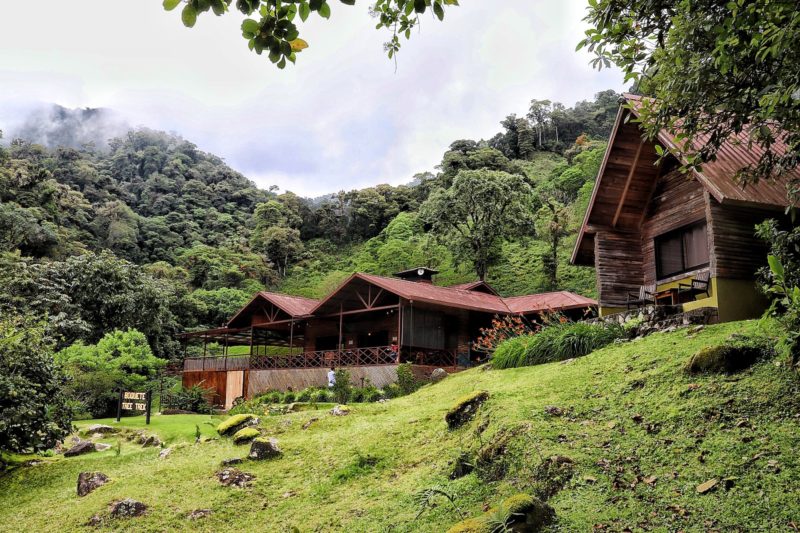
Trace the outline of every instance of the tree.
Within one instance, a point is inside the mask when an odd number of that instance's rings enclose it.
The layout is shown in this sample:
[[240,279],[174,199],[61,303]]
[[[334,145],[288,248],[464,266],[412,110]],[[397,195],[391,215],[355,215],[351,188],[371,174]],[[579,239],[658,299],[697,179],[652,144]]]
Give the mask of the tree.
[[81,340],[55,354],[55,361],[69,378],[65,390],[70,399],[75,403],[76,414],[100,417],[111,414],[115,405],[119,389],[134,390],[142,390],[165,364],[164,360],[154,357],[145,335],[138,331],[130,329],[126,331],[115,330],[104,335],[96,345],[86,345]]
[[64,397],[61,393],[62,377],[53,364],[53,347],[46,337],[44,325],[27,316],[3,314],[0,318],[0,451],[24,452],[48,450],[70,433],[71,419]]
[[548,244],[548,253],[542,257],[542,263],[547,274],[550,289],[556,289],[558,285],[558,252],[562,239],[569,234],[569,210],[562,204],[554,199],[550,198],[544,200],[543,205],[537,213],[535,224],[537,236]]
[[289,264],[299,257],[304,248],[300,236],[299,230],[291,228],[278,226],[272,226],[260,232],[254,232],[250,240],[254,250],[262,254],[276,266],[280,275],[286,276]]
[[420,216],[453,252],[455,259],[470,262],[480,280],[484,280],[488,270],[498,259],[498,246],[502,240],[514,234],[519,223],[529,218],[532,196],[531,188],[522,176],[501,171],[483,170],[461,170],[455,178],[451,188],[436,190],[420,208]]
[[[236,0],[235,7],[239,12],[251,18],[245,18],[241,25],[242,34],[248,43],[248,47],[259,55],[266,51],[271,62],[282,70],[288,62],[295,63],[297,54],[310,45],[302,39],[295,20],[298,16],[304,23],[312,12],[325,19],[330,19],[331,9],[329,0]],[[435,17],[441,21],[444,17],[445,6],[458,6],[458,0],[373,0],[369,11],[378,21],[377,28],[389,30],[391,38],[384,46],[389,58],[393,58],[400,48],[400,35],[409,40],[413,29],[420,25],[420,16],[430,9]],[[162,0],[165,10],[173,10],[182,4],[181,17],[183,24],[188,27],[193,27],[199,14],[210,11],[219,17],[227,12],[234,0]],[[351,6],[355,4],[355,0],[339,0],[344,4]]]
[[[653,97],[645,102],[639,118],[650,139],[663,129],[676,136],[690,168],[714,159],[723,143],[735,134],[744,134],[747,143],[762,149],[758,162],[743,169],[738,177],[747,181],[776,177],[797,166],[800,159],[800,99],[798,95],[800,52],[800,14],[795,1],[700,0],[689,2],[642,0],[599,0],[591,2],[586,20],[592,26],[579,46],[586,47],[597,55],[593,63],[599,68],[614,63],[625,72],[626,80],[633,80],[642,94]],[[800,194],[800,182],[789,185],[788,195],[795,198]]]

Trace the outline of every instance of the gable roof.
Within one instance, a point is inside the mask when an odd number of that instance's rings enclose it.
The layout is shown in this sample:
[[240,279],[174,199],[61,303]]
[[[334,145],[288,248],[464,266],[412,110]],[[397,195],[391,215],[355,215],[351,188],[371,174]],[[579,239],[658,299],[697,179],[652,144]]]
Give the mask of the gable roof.
[[272,304],[293,318],[308,316],[313,308],[318,304],[318,300],[278,293],[264,291],[260,291],[227,322],[228,326],[235,322],[239,317],[259,301],[264,301]]
[[522,313],[524,314],[543,311],[553,311],[575,309],[597,305],[597,301],[568,291],[558,291],[552,292],[528,295],[505,298],[504,301],[512,313]]
[[469,291],[484,292],[489,293],[500,296],[495,289],[489,284],[487,282],[478,280],[477,281],[449,286],[449,288],[460,289]]
[[[636,230],[649,203],[653,187],[661,174],[655,163],[658,158],[652,141],[644,138],[638,125],[628,120],[636,116],[648,99],[636,95],[624,94],[609,141],[571,258],[573,264],[593,264],[594,226],[632,230]],[[716,160],[704,163],[700,171],[694,170],[689,176],[721,204],[748,205],[778,209],[788,206],[785,184],[790,179],[800,179],[800,168],[795,168],[779,179],[763,180],[756,184],[740,185],[733,179],[739,170],[758,161],[764,151],[760,147],[748,145],[746,133],[742,133],[727,140],[718,151]],[[675,136],[661,130],[656,139],[684,165],[687,161],[678,149]],[[774,145],[779,152],[788,148],[780,141]],[[708,138],[702,135],[698,140],[702,142]]]

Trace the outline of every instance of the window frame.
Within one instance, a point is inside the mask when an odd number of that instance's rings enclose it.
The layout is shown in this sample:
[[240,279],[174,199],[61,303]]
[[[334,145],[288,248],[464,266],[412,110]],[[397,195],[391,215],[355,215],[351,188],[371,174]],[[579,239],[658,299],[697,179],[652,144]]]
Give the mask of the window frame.
[[[667,279],[672,277],[706,268],[710,265],[711,251],[709,247],[708,230],[708,221],[704,218],[679,227],[658,235],[654,237],[653,241],[656,275],[657,280]],[[705,226],[706,230],[706,244],[708,261],[697,265],[687,266],[686,261],[686,249],[685,236],[698,226]],[[665,273],[661,271],[661,263],[659,255],[659,242],[672,238],[680,234],[681,244],[681,261],[682,269],[671,273]]]

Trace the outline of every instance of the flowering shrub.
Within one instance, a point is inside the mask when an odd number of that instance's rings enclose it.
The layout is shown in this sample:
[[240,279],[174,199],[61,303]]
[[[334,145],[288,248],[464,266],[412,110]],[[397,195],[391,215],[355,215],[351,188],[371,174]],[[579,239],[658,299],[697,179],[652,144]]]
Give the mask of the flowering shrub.
[[501,317],[496,316],[492,321],[491,328],[480,328],[480,335],[473,347],[477,351],[489,354],[494,353],[498,346],[505,341],[514,338],[522,336],[531,335],[538,331],[538,326],[529,324],[527,320],[520,316],[516,315],[505,315]]

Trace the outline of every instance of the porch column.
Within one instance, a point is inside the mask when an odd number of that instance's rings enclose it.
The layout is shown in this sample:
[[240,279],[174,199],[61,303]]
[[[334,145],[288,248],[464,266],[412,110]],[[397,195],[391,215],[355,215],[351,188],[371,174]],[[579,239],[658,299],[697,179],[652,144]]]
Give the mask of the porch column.
[[402,342],[403,316],[402,299],[399,299],[398,307],[398,311],[397,346],[396,363],[400,364],[401,362]]
[[342,349],[343,335],[343,305],[344,304],[340,303],[339,322],[339,336],[338,343],[337,347],[338,359],[341,360]]

